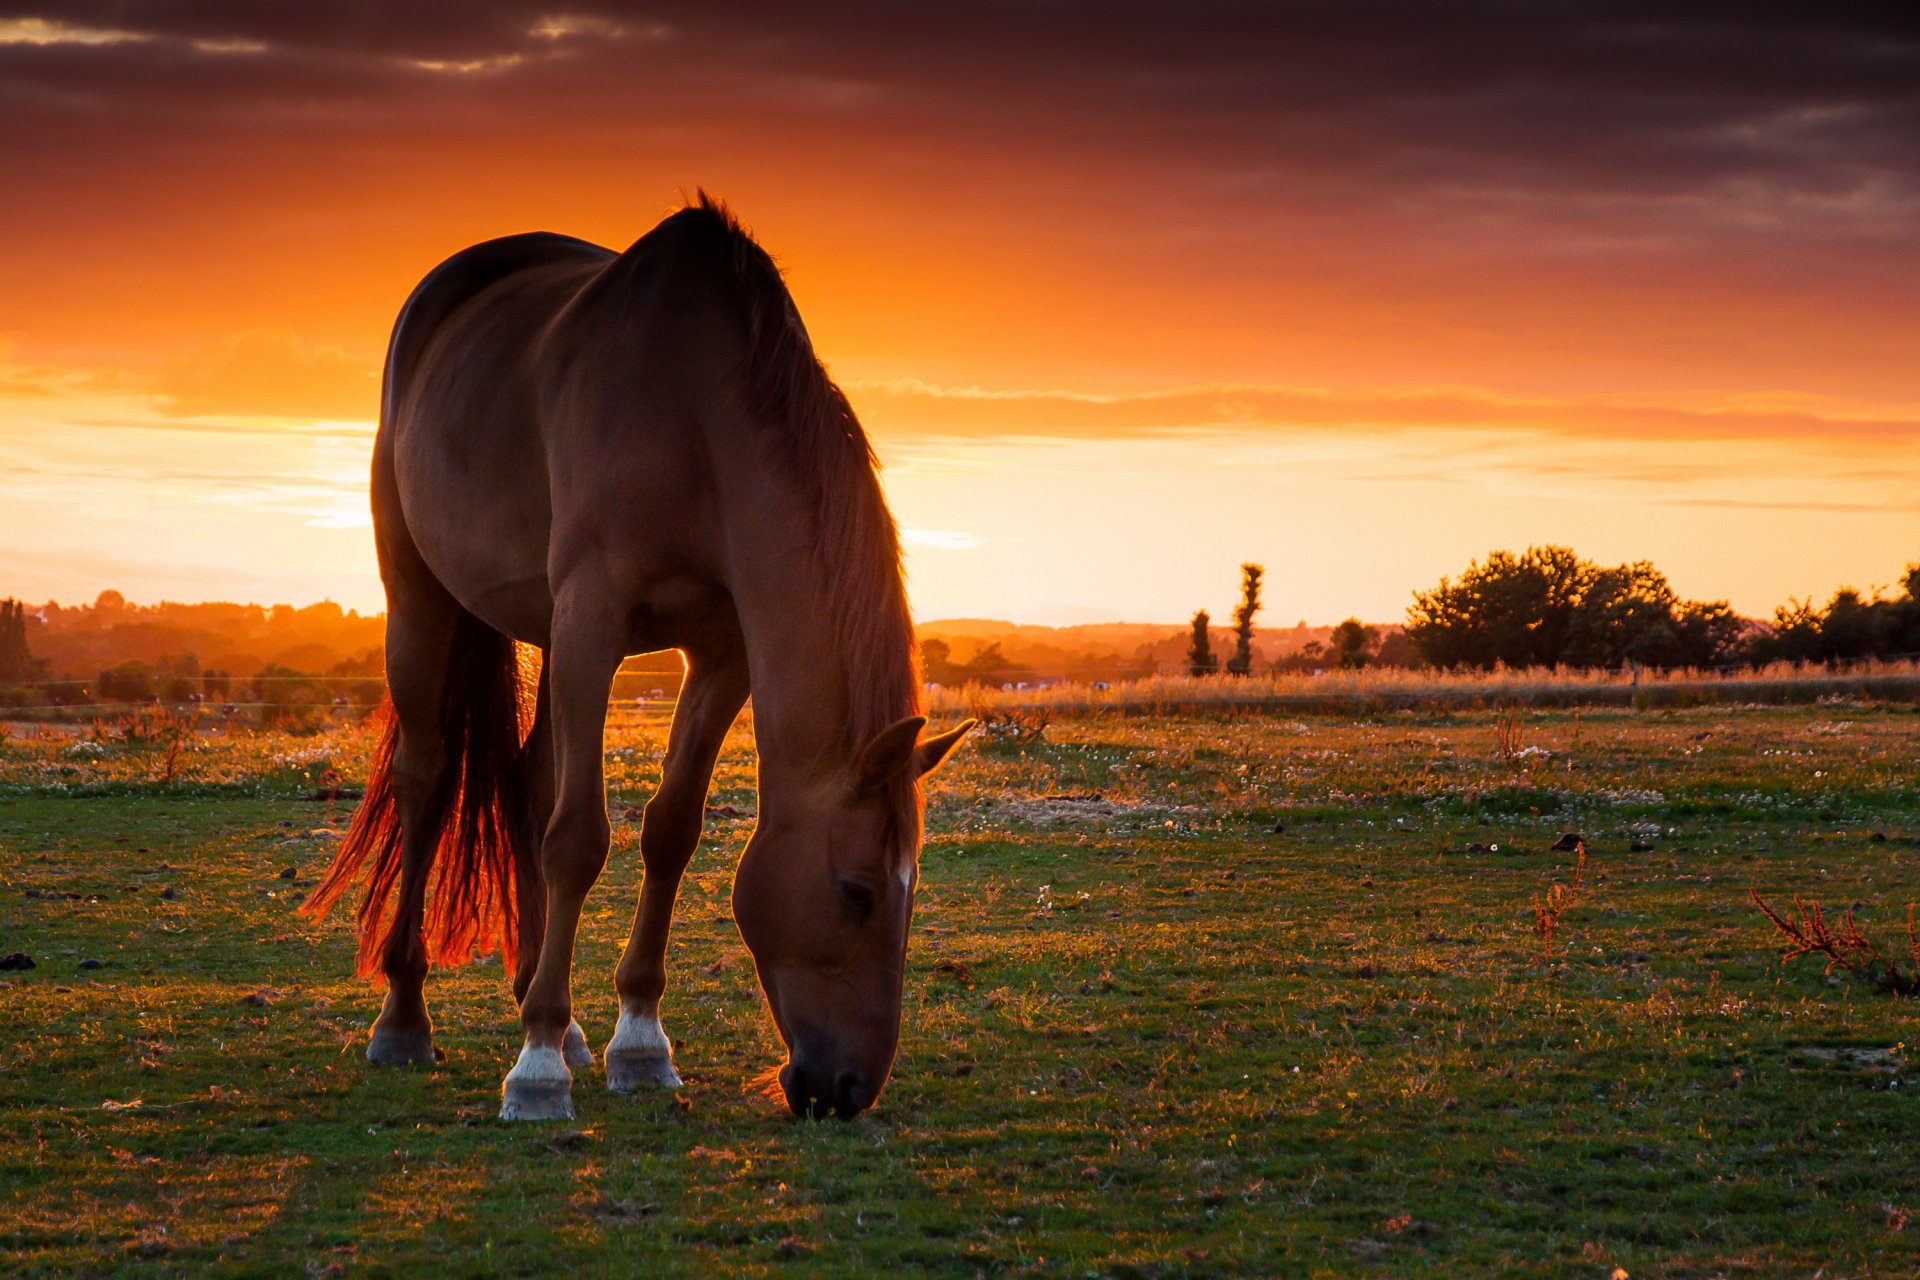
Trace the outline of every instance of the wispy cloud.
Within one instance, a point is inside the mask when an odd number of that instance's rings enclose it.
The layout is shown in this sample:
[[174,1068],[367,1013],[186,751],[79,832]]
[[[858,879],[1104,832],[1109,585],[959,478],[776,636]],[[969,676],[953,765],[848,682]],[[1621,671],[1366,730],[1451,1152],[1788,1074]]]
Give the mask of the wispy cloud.
[[904,528],[900,530],[901,541],[909,546],[920,546],[952,551],[974,550],[986,545],[987,539],[971,531],[915,528]]
[[997,390],[905,379],[848,383],[855,405],[876,431],[898,436],[1120,438],[1196,431],[1257,437],[1295,430],[1471,429],[1611,440],[1797,440],[1903,446],[1920,441],[1920,411],[1905,406],[1881,410],[1783,393],[1777,400],[1750,393],[1720,404],[1666,403],[1637,398],[1517,396],[1473,387],[1416,387],[1359,391],[1283,385],[1217,384],[1112,395],[1058,390]]
[[63,45],[105,45],[147,41],[154,38],[151,34],[123,29],[78,25],[40,17],[0,18],[0,45],[54,46]]

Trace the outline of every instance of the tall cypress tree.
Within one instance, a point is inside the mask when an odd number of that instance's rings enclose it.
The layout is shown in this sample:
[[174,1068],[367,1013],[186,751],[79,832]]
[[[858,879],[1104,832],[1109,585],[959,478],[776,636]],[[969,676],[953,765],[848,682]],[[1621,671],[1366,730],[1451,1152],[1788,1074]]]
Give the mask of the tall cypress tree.
[[1209,615],[1204,609],[1196,612],[1192,620],[1192,632],[1187,656],[1189,674],[1196,677],[1204,677],[1215,673],[1218,668],[1218,657],[1212,653],[1209,633],[1210,619]]
[[10,598],[0,601],[0,683],[24,683],[40,678],[45,664],[32,656],[26,637],[24,603]]
[[1260,586],[1264,567],[1253,563],[1246,563],[1241,566],[1243,576],[1241,601],[1234,614],[1235,651],[1227,666],[1229,673],[1237,675],[1246,675],[1251,672],[1253,660],[1252,646],[1253,620],[1260,607]]

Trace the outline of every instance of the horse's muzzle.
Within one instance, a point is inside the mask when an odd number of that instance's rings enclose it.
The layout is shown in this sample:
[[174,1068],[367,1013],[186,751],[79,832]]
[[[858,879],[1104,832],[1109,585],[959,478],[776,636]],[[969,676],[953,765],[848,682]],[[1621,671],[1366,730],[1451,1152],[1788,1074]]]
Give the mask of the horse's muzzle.
[[782,1068],[779,1079],[788,1105],[793,1114],[818,1119],[833,1115],[849,1120],[874,1102],[875,1092],[862,1073],[853,1069],[841,1069],[828,1082],[824,1072],[814,1070],[806,1063],[796,1060]]

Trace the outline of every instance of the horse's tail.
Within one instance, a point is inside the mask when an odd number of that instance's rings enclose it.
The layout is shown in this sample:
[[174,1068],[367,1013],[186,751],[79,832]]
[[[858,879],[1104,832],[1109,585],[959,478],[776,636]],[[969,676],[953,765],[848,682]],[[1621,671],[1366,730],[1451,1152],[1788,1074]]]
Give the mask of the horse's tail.
[[[422,815],[435,840],[422,935],[429,965],[455,965],[498,948],[510,972],[521,943],[518,905],[540,891],[536,834],[523,744],[527,703],[515,643],[469,615],[462,615],[440,716],[448,764]],[[357,911],[357,974],[378,980],[395,921],[392,899],[402,862],[401,827],[393,780],[399,725],[388,704],[362,800],[333,861],[300,911],[318,921],[364,874],[366,887]]]

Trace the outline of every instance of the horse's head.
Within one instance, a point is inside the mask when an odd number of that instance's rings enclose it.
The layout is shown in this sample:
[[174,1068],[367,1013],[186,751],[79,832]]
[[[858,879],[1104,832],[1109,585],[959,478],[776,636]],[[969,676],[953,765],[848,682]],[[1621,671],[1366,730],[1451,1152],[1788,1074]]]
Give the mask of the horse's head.
[[761,819],[740,863],[733,892],[733,911],[789,1056],[778,1083],[795,1114],[851,1116],[875,1102],[886,1082],[898,1044],[906,945],[921,834],[918,780],[943,760],[974,722],[921,741],[924,716],[899,721],[873,738],[847,770],[819,780],[798,796],[785,797],[777,808],[763,796]]

